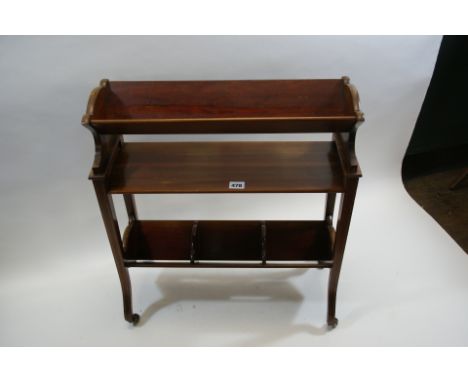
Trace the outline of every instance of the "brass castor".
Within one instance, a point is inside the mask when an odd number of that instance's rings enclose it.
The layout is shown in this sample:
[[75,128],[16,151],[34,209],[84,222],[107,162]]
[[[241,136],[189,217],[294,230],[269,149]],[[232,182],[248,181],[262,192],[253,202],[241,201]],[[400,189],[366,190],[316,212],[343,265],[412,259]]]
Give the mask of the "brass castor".
[[328,320],[327,319],[328,329],[330,330],[335,329],[338,324],[338,320],[336,317]]
[[137,314],[133,314],[132,317],[132,323],[135,327],[137,325],[140,319],[140,316]]

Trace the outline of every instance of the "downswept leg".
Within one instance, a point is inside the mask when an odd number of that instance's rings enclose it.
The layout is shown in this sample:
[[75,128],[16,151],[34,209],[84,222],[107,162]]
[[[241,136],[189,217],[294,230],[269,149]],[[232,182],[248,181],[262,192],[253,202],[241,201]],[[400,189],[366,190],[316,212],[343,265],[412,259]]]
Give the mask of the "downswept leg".
[[131,283],[128,270],[123,263],[123,250],[121,238],[112,198],[111,194],[108,194],[103,180],[95,179],[93,182],[103,220],[109,240],[114,258],[120,281],[123,295],[124,313],[125,320],[136,325],[139,320],[139,315],[133,313],[132,304],[132,298]]
[[328,304],[327,323],[330,328],[334,328],[338,323],[335,313],[336,309],[336,300],[337,288],[342,261],[352,214],[359,177],[351,177],[347,179],[345,190],[341,198],[336,233],[333,254],[333,265],[330,271],[328,291]]

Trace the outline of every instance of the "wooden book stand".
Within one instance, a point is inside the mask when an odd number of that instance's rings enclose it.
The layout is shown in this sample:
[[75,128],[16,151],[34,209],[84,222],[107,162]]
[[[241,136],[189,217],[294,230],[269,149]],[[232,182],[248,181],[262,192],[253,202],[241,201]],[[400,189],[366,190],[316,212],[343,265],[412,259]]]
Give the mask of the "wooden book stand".
[[[94,136],[95,156],[90,175],[96,194],[122,287],[125,319],[135,325],[140,317],[133,313],[129,267],[179,267],[330,268],[327,322],[330,328],[337,325],[335,314],[337,286],[359,178],[361,173],[354,149],[356,129],[364,119],[359,107],[358,93],[347,77],[329,80],[168,81],[128,82],[102,80],[97,88],[92,91],[82,123]],[[324,220],[310,221],[178,221],[138,220],[134,194],[159,194],[163,193],[327,193]],[[150,142],[124,143],[123,134],[187,134],[318,133],[333,132],[333,140],[325,142]],[[129,221],[122,238],[120,234],[111,194],[123,194]],[[342,193],[336,228],[333,224],[336,193]]]

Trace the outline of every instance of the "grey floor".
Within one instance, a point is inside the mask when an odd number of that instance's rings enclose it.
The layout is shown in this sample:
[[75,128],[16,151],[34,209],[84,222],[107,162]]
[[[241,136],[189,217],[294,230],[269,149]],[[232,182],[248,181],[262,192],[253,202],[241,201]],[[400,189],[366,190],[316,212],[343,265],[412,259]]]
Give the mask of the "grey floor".
[[450,185],[462,175],[465,168],[454,166],[453,168],[443,170],[430,174],[414,177],[404,182],[408,192],[419,205],[438,222],[457,243],[468,253],[468,179],[464,179],[455,189],[450,189]]
[[[337,313],[340,323],[335,330],[328,332],[325,325],[327,270],[241,270],[139,269],[131,271],[135,309],[142,317],[141,325],[133,327],[123,320],[120,287],[110,251],[92,193],[83,196],[82,200],[50,212],[40,226],[23,220],[24,240],[12,236],[2,243],[19,257],[0,278],[0,300],[5,308],[0,311],[0,344],[5,345],[92,345],[187,346],[224,345],[228,346],[403,345],[468,345],[468,331],[465,324],[468,317],[468,308],[465,302],[468,296],[468,258],[463,251],[430,216],[413,201],[404,189],[393,182],[363,182],[359,189],[339,286]],[[301,196],[295,197],[274,196],[240,198],[171,196],[152,203],[136,198],[143,214],[154,212],[161,218],[187,218],[199,213],[194,208],[204,201],[207,213],[218,219],[221,212],[244,219],[268,215],[273,204],[279,207],[274,212],[286,218],[302,219],[312,212],[321,213],[322,200]],[[52,204],[55,191],[27,206],[33,216]],[[54,216],[68,216],[69,223],[53,224]],[[72,239],[77,232],[69,231],[69,226],[82,227],[81,237]],[[53,255],[54,261],[39,261],[43,252]],[[19,262],[25,254],[36,261]],[[49,240],[51,230],[55,233],[54,240]],[[80,209],[80,216],[72,213]]]

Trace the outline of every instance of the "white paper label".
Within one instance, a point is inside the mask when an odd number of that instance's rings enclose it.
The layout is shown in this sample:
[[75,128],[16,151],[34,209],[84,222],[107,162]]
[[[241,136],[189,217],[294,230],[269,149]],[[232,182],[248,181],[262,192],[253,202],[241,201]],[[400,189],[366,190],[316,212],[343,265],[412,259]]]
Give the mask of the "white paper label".
[[245,189],[245,181],[230,181],[229,184],[229,189]]

